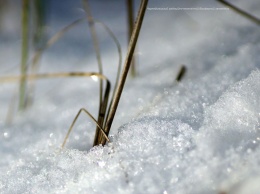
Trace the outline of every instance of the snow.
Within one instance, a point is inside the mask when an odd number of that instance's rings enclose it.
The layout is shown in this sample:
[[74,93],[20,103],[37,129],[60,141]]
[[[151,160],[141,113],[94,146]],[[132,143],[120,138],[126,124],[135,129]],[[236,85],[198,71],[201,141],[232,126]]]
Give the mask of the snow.
[[[97,146],[91,149],[95,126],[83,113],[80,117],[64,150],[59,149],[68,128],[80,108],[86,107],[93,115],[97,115],[98,101],[98,83],[89,78],[48,79],[37,81],[35,104],[22,114],[16,113],[12,124],[6,125],[5,120],[10,101],[18,87],[13,83],[4,83],[0,85],[0,193],[151,193],[206,194],[210,193],[247,194],[259,194],[260,142],[260,60],[259,27],[232,11],[147,11],[137,46],[138,64],[138,77],[127,81],[110,134],[111,142],[104,146]],[[72,30],[44,54],[39,72],[98,71],[88,29],[84,23]],[[126,34],[124,2],[109,1],[90,1],[93,14],[109,26],[113,30],[123,47],[124,57],[126,52]],[[0,39],[6,43],[0,46],[1,55],[0,76],[18,74],[19,55],[20,36],[2,32]],[[50,12],[51,21],[49,27],[52,34],[83,14],[80,1],[66,1],[62,4],[51,1],[53,8]],[[102,28],[98,28],[105,73],[113,82],[118,58],[114,44]],[[215,1],[159,1],[151,0],[147,7],[224,7]],[[260,6],[257,0],[244,1],[240,0],[233,3],[257,15]],[[174,81],[181,64],[186,64],[188,72],[180,83]],[[139,1],[135,3],[137,11]],[[100,13],[101,8],[105,11]]]

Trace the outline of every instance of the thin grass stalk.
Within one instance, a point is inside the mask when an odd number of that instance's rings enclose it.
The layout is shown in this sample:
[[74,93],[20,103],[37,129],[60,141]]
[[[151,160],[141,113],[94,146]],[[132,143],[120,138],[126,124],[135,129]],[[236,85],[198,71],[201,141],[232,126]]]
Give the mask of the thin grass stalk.
[[102,134],[103,134],[107,141],[109,141],[109,139],[107,135],[106,134],[103,129],[95,119],[86,109],[82,108],[83,109],[80,109],[73,121],[66,135],[61,147],[62,149],[64,148],[70,134],[79,116],[81,112],[85,112],[92,120],[93,121],[94,121],[96,125],[100,130]]
[[23,0],[22,3],[22,41],[21,62],[20,71],[23,76],[20,81],[19,94],[19,110],[24,110],[25,108],[26,89],[26,76],[25,76],[27,73],[27,62],[29,54],[29,2],[30,4],[29,0]]
[[46,20],[46,6],[47,2],[42,0],[35,0],[33,1],[34,13],[34,32],[33,39],[34,49],[37,50],[38,50],[43,47],[44,43],[44,27]]
[[[91,33],[92,41],[93,41],[93,45],[96,55],[97,62],[98,64],[98,69],[100,74],[103,74],[103,69],[101,57],[100,51],[99,44],[96,31],[94,25],[94,20],[92,16],[90,8],[87,0],[83,0],[83,5],[86,13],[87,19]],[[101,79],[100,82],[100,104],[102,100],[103,85]]]
[[[116,79],[113,92],[111,100],[112,99],[114,99],[115,94],[117,86],[118,86],[118,84],[120,76],[122,63],[122,52],[121,47],[119,42],[111,30],[103,23],[99,21],[95,20],[95,23],[100,24],[102,25],[114,41],[117,47],[118,55],[119,53],[118,64],[118,68],[117,72]],[[112,103],[112,101],[111,101],[108,108],[108,112],[110,112],[111,107]],[[105,124],[107,120],[107,116],[106,119]]]
[[244,17],[245,17],[258,25],[260,25],[260,19],[259,19],[256,17],[248,13],[232,4],[224,0],[216,0],[223,4],[227,6],[228,7],[229,7],[236,12]]
[[[99,73],[102,74],[103,72],[102,62],[101,57],[100,51],[99,44],[96,31],[94,25],[94,20],[92,16],[90,8],[88,4],[88,2],[87,0],[83,0],[83,5],[86,12],[87,20],[89,24],[90,29],[93,42],[94,50],[95,48],[96,57],[98,64]],[[102,95],[100,95],[101,97],[102,99]],[[102,90],[99,91],[102,92]]]
[[[101,24],[111,37],[116,45],[117,46],[117,50],[119,55],[118,67],[116,79],[113,93],[111,99],[113,99],[115,95],[115,92],[116,88],[118,85],[119,78],[121,70],[122,58],[122,54],[121,47],[117,39],[111,30],[103,23],[95,20],[95,23],[100,24]],[[107,119],[106,108],[107,110],[107,101],[105,105],[104,102],[101,107],[99,119],[99,124],[103,125],[101,126],[104,127],[105,124]],[[96,128],[96,132],[93,144],[93,146],[97,145],[101,140],[101,139],[103,136],[99,131],[101,130],[97,129]],[[109,112],[111,107],[111,101],[110,103],[107,112]]]
[[[133,30],[134,24],[134,3],[133,1],[135,0],[126,0],[127,2],[127,7],[128,23],[128,37],[129,41],[130,41]],[[131,67],[131,73],[132,77],[135,77],[136,75],[136,71],[135,56],[133,55]]]
[[108,84],[109,80],[103,75],[95,72],[61,72],[59,73],[51,73],[33,74],[24,75],[10,76],[6,76],[0,77],[0,83],[6,83],[18,81],[21,79],[25,79],[26,78],[28,80],[40,79],[49,78],[58,78],[75,77],[91,77],[95,76],[99,78],[100,79],[105,80]]
[[[47,2],[45,1],[39,0],[35,0],[31,3],[33,3],[33,28],[33,43],[34,51],[36,51],[36,53],[44,47],[45,45],[44,40],[45,42],[44,31],[44,27],[46,20],[46,6]],[[30,106],[33,102],[33,98],[35,87],[35,82],[33,81],[31,81],[29,86],[29,90],[28,92],[29,96],[28,97],[28,102]],[[33,62],[30,66],[31,72],[32,74],[36,74],[38,72],[39,68],[39,63],[38,61],[34,63]]]
[[[117,108],[124,86],[127,76],[131,63],[136,44],[139,34],[146,9],[148,2],[148,0],[142,0],[135,25],[130,42],[128,47],[128,51],[125,63],[121,77],[119,83],[118,87],[117,87],[114,99],[112,99],[112,103],[111,108],[108,114],[108,117],[107,122],[105,125],[105,131],[108,136]],[[106,141],[104,138],[103,138],[101,142],[98,143],[104,145],[105,145]]]
[[186,73],[187,69],[185,66],[186,65],[182,65],[177,75],[176,80],[178,82],[180,82],[183,78]]
[[[83,5],[86,13],[87,19],[91,33],[93,44],[94,50],[95,48],[96,57],[98,64],[99,73],[101,74],[103,73],[103,69],[102,64],[100,51],[99,44],[97,36],[94,25],[94,23],[90,8],[87,0],[83,0]],[[103,84],[101,79],[100,81],[100,92],[99,103],[98,122],[101,126],[103,126],[104,120],[104,115],[105,113],[101,112],[107,107],[103,107],[102,105],[103,91]],[[94,145],[96,140],[97,139],[101,136],[99,128],[96,128],[96,132],[94,140]]]
[[[98,119],[99,119],[98,122],[101,127],[102,125],[102,129],[103,129],[103,127],[106,115],[107,107],[109,98],[110,84],[109,87],[106,87],[104,98],[103,98],[100,111]],[[97,124],[96,132],[97,136],[96,135],[93,143],[93,147],[94,146],[96,141],[100,140],[103,136],[104,135],[102,130],[100,130],[100,128]]]

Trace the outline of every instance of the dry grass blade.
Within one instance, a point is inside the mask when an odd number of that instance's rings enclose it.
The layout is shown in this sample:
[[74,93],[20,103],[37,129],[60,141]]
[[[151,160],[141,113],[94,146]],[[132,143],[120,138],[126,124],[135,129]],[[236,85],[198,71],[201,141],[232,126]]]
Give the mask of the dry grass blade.
[[[131,63],[135,47],[139,34],[144,16],[146,9],[148,1],[149,0],[143,0],[141,3],[140,8],[135,25],[129,45],[126,59],[121,78],[120,79],[118,87],[116,89],[115,96],[112,100],[112,103],[111,108],[108,114],[108,118],[106,123],[105,126],[105,130],[106,134],[109,134],[110,129],[116,112],[121,95],[121,94],[123,90],[126,79]],[[106,141],[103,137],[101,142],[98,143],[103,145],[107,142]]]
[[[120,44],[118,40],[108,26],[107,26],[102,22],[97,20],[93,21],[98,24],[99,24],[104,27],[104,28],[113,40],[116,45],[119,57],[117,73],[116,78],[115,84],[114,88],[115,88],[118,86],[118,83],[121,70],[122,62],[122,50]],[[115,94],[115,89],[114,90],[112,97],[113,99]]]
[[[132,31],[133,33],[134,21],[134,7],[133,0],[125,0],[127,1],[127,5],[128,21],[128,36],[130,42]],[[135,57],[134,55],[132,59],[131,70],[131,74],[134,78],[136,75],[135,58]]]
[[91,77],[95,76],[99,78],[100,79],[106,80],[107,84],[111,85],[110,84],[109,80],[103,75],[95,72],[64,72],[60,73],[51,73],[33,74],[28,75],[8,76],[0,77],[0,82],[5,83],[18,81],[23,78],[25,78],[29,80],[37,79],[50,78],[57,78],[74,77]]
[[187,70],[185,66],[183,65],[182,65],[176,78],[176,81],[180,82],[184,76]]
[[[107,107],[108,102],[109,98],[110,86],[110,84],[107,84],[107,86],[105,90],[104,97],[102,100],[100,107],[101,107],[99,111],[98,122],[101,127],[103,127],[103,124],[105,119]],[[101,128],[97,125],[96,133],[95,136],[93,145],[95,145],[95,142],[97,142],[99,138],[100,139],[104,135],[102,130],[99,129]],[[101,134],[102,132],[102,136]]]
[[[95,48],[96,57],[98,64],[99,73],[101,74],[103,73],[103,69],[102,64],[100,51],[99,44],[96,32],[94,25],[94,20],[92,16],[90,8],[87,0],[83,0],[83,6],[85,10],[87,18],[87,19],[91,33],[93,44],[94,50]],[[102,104],[103,92],[103,83],[101,79],[100,81],[100,86],[99,103],[98,122],[102,127],[104,120],[104,114],[106,113],[102,112],[107,108],[102,106],[105,104]],[[99,135],[100,131],[97,127],[95,136],[94,141],[95,142],[98,137],[99,139]]]
[[[94,25],[94,20],[92,16],[90,8],[88,4],[88,2],[87,0],[83,0],[83,4],[86,14],[90,29],[93,42],[93,44],[95,51],[98,64],[99,72],[101,75],[103,72],[103,70],[101,58],[99,44],[96,32]],[[102,98],[102,93],[100,94],[101,98]],[[101,89],[102,91],[102,88]]]
[[79,116],[82,111],[86,113],[95,123],[96,125],[100,130],[102,134],[103,134],[107,141],[109,141],[109,138],[108,137],[102,128],[99,124],[95,119],[86,109],[82,108],[83,109],[80,109],[73,121],[68,131],[61,147],[63,149],[71,132]]
[[[107,32],[113,40],[115,43],[117,47],[117,49],[119,56],[118,67],[116,79],[113,93],[111,99],[113,99],[115,95],[115,90],[118,84],[120,73],[121,72],[122,56],[121,46],[120,46],[119,42],[111,30],[105,24],[100,21],[95,20],[95,23],[100,24]],[[104,123],[106,123],[107,116],[106,113],[107,105],[107,101],[106,104],[102,104],[101,109],[100,107],[99,117],[98,121],[100,125],[104,127]],[[94,139],[93,146],[97,145],[100,140],[101,137],[102,139],[102,134],[101,134],[99,129],[97,127],[95,137]],[[111,106],[111,102],[110,102],[107,113],[108,111],[109,113]]]
[[218,1],[225,5],[229,7],[241,15],[245,17],[258,25],[260,25],[260,19],[259,19],[252,15],[246,12],[230,3],[224,0],[216,0]]
[[44,36],[44,26],[46,23],[46,16],[47,6],[48,2],[46,1],[38,0],[34,0],[33,3],[32,9],[33,13],[33,44],[35,49],[37,50],[43,46]]
[[[29,2],[30,4],[29,0],[23,0],[22,3],[22,41],[21,60],[21,74],[26,76],[28,67],[27,68],[27,63],[29,52],[29,38],[28,40],[29,34]],[[22,77],[20,81],[19,92],[19,110],[21,110],[25,109],[26,87],[26,77]]]
[[[31,28],[32,44],[34,52],[34,53],[38,53],[36,52],[41,49],[45,46],[47,39],[46,40],[47,37],[45,31],[47,8],[48,1],[37,0],[33,0],[31,4],[31,12],[32,12],[30,17],[32,21],[31,24]],[[33,104],[34,93],[35,89],[35,85],[36,85],[34,81],[31,81],[27,91],[28,101],[27,106]],[[38,63],[29,63],[28,65],[30,69],[30,74],[37,74],[38,71],[40,67],[39,61]]]

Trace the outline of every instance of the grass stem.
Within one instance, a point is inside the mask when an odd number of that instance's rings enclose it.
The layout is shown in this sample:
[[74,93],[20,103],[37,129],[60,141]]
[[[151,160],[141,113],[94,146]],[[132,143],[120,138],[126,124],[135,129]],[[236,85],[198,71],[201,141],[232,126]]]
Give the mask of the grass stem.
[[[123,68],[123,70],[118,86],[116,90],[114,99],[112,99],[112,103],[111,108],[108,114],[108,117],[107,122],[105,126],[105,130],[106,134],[109,134],[110,129],[112,125],[115,114],[119,103],[120,99],[124,86],[127,76],[131,63],[136,44],[139,34],[142,24],[146,9],[148,2],[148,0],[142,0],[140,7],[135,25],[131,38],[128,48],[128,52],[126,58],[125,64]],[[104,137],[100,143],[103,145],[106,143],[106,139],[105,141]]]
[[[129,41],[130,41],[133,30],[134,24],[134,3],[133,1],[135,0],[126,0],[127,2],[127,7],[128,23],[128,35]],[[132,60],[131,69],[131,73],[132,77],[135,77],[136,75],[136,71],[135,56],[133,56]]]
[[177,75],[176,80],[178,82],[180,82],[184,76],[187,70],[188,69],[184,66],[186,65],[182,65]]
[[21,61],[21,65],[20,67],[21,75],[23,75],[20,81],[19,96],[19,110],[21,110],[25,109],[26,88],[26,76],[25,76],[27,73],[27,63],[29,52],[29,39],[28,41],[29,33],[29,0],[23,0],[22,3],[22,42]]
[[[95,49],[96,57],[98,64],[99,73],[102,74],[103,74],[103,69],[102,64],[100,51],[99,44],[95,28],[94,24],[94,20],[91,13],[91,9],[90,8],[87,0],[83,0],[83,5],[86,13],[87,19],[91,33],[94,49]],[[100,86],[99,106],[98,118],[98,122],[102,127],[104,122],[104,116],[102,115],[106,114],[102,111],[106,111],[106,107],[103,107],[102,101],[103,95],[103,83],[101,79],[100,82]],[[95,142],[101,137],[101,133],[99,128],[97,126],[93,145],[97,144]]]
[[[96,57],[98,64],[99,73],[102,74],[103,74],[103,69],[102,64],[100,51],[99,44],[96,31],[94,25],[94,20],[92,16],[90,8],[87,0],[83,0],[83,5],[86,12],[87,19],[91,33],[94,49],[95,49]],[[100,80],[100,103],[102,100],[103,85],[102,80]]]

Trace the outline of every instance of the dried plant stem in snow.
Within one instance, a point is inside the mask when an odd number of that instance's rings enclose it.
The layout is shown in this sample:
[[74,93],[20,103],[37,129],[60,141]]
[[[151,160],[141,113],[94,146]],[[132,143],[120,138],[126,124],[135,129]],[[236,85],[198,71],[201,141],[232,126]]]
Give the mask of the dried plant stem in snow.
[[[22,42],[21,61],[21,68],[20,66],[21,71],[21,75],[26,75],[27,71],[27,63],[29,52],[29,39],[28,41],[29,35],[29,0],[23,0],[22,3]],[[25,108],[26,88],[26,76],[23,76],[20,81],[19,92],[19,110],[23,110]]]
[[180,69],[176,78],[176,81],[180,82],[184,76],[187,70],[185,66],[186,65],[182,65]]
[[[133,1],[135,0],[126,0],[127,2],[127,10],[128,18],[127,16],[128,20],[128,33],[129,41],[130,41],[133,30],[134,24],[134,3]],[[131,74],[134,78],[136,75],[136,71],[135,56],[133,55],[131,67]]]
[[[112,99],[112,103],[110,111],[108,114],[108,117],[107,122],[105,126],[105,130],[106,134],[109,134],[110,129],[116,112],[118,105],[124,86],[127,76],[131,63],[135,47],[139,34],[144,16],[146,9],[148,1],[149,0],[142,0],[137,18],[135,25],[129,45],[128,50],[128,52],[126,58],[125,64],[123,68],[123,70],[119,83],[118,87],[117,87],[114,99]],[[106,142],[106,140],[103,138],[101,142],[98,143],[101,143],[103,146]]]

